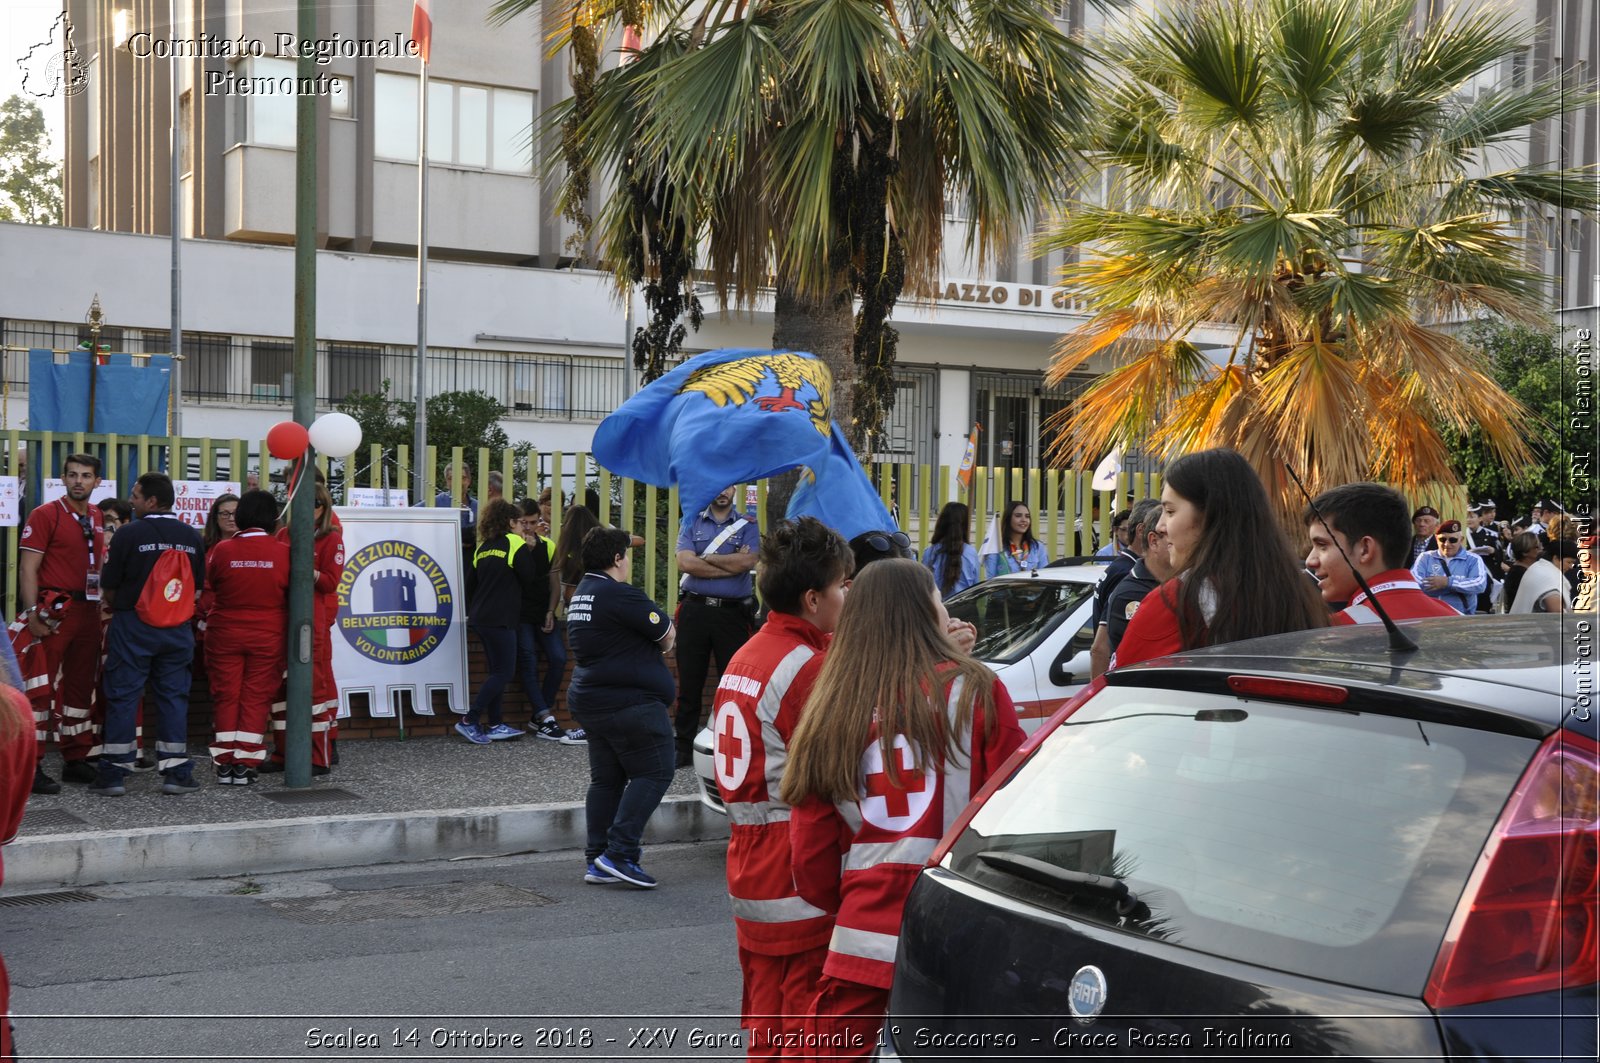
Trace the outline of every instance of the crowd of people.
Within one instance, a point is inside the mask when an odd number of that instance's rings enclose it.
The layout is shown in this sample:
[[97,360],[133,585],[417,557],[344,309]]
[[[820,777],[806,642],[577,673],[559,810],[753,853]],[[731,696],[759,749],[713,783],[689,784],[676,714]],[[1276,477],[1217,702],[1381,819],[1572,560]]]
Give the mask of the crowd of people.
[[[552,541],[548,496],[513,506],[491,482],[486,501],[462,507],[470,624],[485,651],[486,674],[456,732],[479,746],[525,734],[507,720],[503,692],[520,670],[539,735],[588,747],[584,883],[654,889],[640,840],[676,769],[687,762],[713,657],[720,671],[712,717],[714,773],[731,822],[726,871],[744,986],[742,1010],[752,1056],[867,1056],[886,1009],[901,910],[915,877],[964,806],[1024,739],[1009,694],[993,671],[970,655],[977,631],[947,614],[943,599],[983,579],[1048,564],[1025,504],[1012,502],[1000,516],[998,550],[980,558],[968,540],[968,507],[946,504],[920,561],[902,532],[873,532],[849,542],[812,517],[780,522],[764,538],[738,509],[733,486],[685,522],[676,547],[682,599],[675,617],[631,583],[634,535],[600,523],[594,500],[573,508]],[[12,625],[39,746],[55,731],[67,769],[108,797],[139,764],[138,705],[149,680],[159,723],[154,759],[169,794],[197,788],[185,746],[185,704],[197,643],[216,699],[216,781],[246,786],[283,759],[268,743],[284,653],[289,545],[272,495],[255,489],[216,500],[203,534],[172,517],[172,482],[157,472],[140,477],[127,504],[87,505],[100,468],[90,455],[67,459],[65,498],[35,509],[22,532],[24,592],[37,602]],[[1593,538],[1582,541],[1558,505],[1545,499],[1524,528],[1496,521],[1493,502],[1473,504],[1462,523],[1374,482],[1340,485],[1309,500],[1302,517],[1310,550],[1298,557],[1255,472],[1237,452],[1217,449],[1186,455],[1166,468],[1161,494],[1116,515],[1116,548],[1095,596],[1094,672],[1217,643],[1319,627],[1491,611],[1546,612],[1594,605]],[[343,544],[326,488],[316,490],[317,638],[327,640]],[[315,679],[314,771],[334,763],[335,677],[320,668]],[[575,665],[565,702],[580,730],[564,733],[550,713],[570,648]],[[0,755],[22,724],[0,711]],[[33,792],[60,786],[35,766]],[[98,746],[93,706],[105,704]],[[767,612],[757,627],[756,589]]]

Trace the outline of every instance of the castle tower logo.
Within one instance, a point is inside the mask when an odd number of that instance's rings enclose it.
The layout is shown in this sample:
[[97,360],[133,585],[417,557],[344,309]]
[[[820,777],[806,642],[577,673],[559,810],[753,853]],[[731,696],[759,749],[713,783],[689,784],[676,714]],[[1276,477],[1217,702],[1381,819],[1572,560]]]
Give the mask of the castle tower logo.
[[455,597],[446,572],[435,559],[414,544],[396,540],[382,540],[358,550],[347,563],[337,589],[338,609],[335,626],[346,641],[362,656],[382,664],[405,665],[422,660],[442,644],[452,621]]

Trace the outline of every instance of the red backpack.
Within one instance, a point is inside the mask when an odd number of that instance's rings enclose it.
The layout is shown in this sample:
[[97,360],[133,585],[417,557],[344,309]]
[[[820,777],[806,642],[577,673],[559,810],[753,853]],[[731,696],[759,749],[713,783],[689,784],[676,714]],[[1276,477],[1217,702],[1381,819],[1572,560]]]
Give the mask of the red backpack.
[[188,622],[195,613],[195,586],[191,556],[180,550],[170,548],[162,551],[143,587],[134,608],[140,620],[150,626],[160,628],[173,628]]

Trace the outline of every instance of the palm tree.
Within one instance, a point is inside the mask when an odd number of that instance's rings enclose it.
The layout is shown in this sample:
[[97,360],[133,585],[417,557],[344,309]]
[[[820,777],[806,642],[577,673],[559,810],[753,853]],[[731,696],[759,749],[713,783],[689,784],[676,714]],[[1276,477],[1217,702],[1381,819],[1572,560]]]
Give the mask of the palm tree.
[[[691,304],[683,294],[700,271],[728,303],[748,308],[773,291],[774,347],[813,350],[834,373],[834,414],[859,447],[876,433],[892,400],[896,333],[884,323],[902,292],[932,295],[943,248],[947,206],[964,204],[969,248],[981,259],[1018,239],[1073,158],[1069,138],[1087,93],[1083,53],[1036,0],[581,0],[552,4],[546,31],[574,56],[574,96],[546,114],[560,125],[566,172],[562,208],[581,223],[591,175],[603,175],[610,190],[594,208],[593,232],[598,252],[623,286],[648,280],[659,338],[671,338],[661,318]],[[631,26],[642,40],[617,66],[601,71],[600,42]],[[503,19],[534,6],[535,0],[499,0],[494,13]]]
[[[1097,97],[1085,153],[1093,167],[1115,175],[1107,203],[1076,197],[1042,242],[1049,249],[1082,248],[1082,259],[1064,271],[1091,309],[1091,321],[1059,342],[1050,369],[1057,381],[1102,354],[1112,367],[1052,424],[1058,457],[1091,459],[1117,445],[1141,444],[1159,457],[1219,444],[1245,453],[1286,507],[1297,508],[1283,470],[1288,461],[1316,488],[1359,479],[1384,479],[1406,489],[1456,478],[1439,428],[1481,428],[1498,459],[1513,470],[1535,460],[1523,438],[1529,414],[1493,381],[1480,354],[1453,336],[1451,324],[1485,314],[1526,322],[1547,322],[1541,279],[1527,267],[1530,229],[1538,241],[1545,207],[1596,213],[1595,170],[1556,171],[1509,164],[1506,148],[1522,139],[1525,127],[1592,102],[1551,79],[1508,84],[1493,77],[1531,38],[1504,10],[1452,8],[1419,26],[1413,0],[1193,0],[1135,22],[1104,49],[1114,68]],[[1201,327],[1221,328],[1232,339],[1217,365],[1194,342]]]

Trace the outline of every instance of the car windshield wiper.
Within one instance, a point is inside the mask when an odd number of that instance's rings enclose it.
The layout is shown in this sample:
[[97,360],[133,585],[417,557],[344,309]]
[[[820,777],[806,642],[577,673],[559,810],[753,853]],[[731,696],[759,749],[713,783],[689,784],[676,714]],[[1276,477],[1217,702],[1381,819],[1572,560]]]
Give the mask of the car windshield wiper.
[[976,854],[977,859],[990,867],[1065,894],[1090,894],[1112,900],[1119,915],[1137,917],[1148,914],[1148,909],[1122,878],[1075,871],[1033,858],[1009,852],[990,850]]

